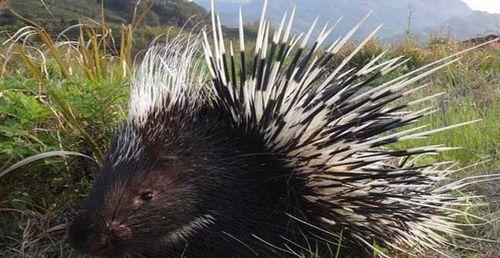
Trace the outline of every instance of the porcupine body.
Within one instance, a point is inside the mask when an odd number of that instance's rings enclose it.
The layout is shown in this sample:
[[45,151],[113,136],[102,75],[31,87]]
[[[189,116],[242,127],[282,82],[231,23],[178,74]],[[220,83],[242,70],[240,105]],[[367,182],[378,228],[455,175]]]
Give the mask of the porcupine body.
[[[321,51],[317,50],[336,26],[325,27],[313,44],[309,39],[316,24],[303,36],[290,37],[294,12],[283,20],[270,40],[270,24],[265,19],[264,7],[251,65],[247,65],[248,53],[245,49],[242,18],[240,22],[240,53],[235,55],[232,44],[226,49],[218,16],[212,15],[213,40],[203,33],[203,44],[197,36],[175,38],[165,46],[149,49],[134,76],[130,104],[130,117],[116,132],[98,178],[88,198],[68,229],[68,240],[76,250],[99,256],[117,256],[126,253],[147,257],[239,257],[362,256],[372,251],[373,243],[393,251],[418,254],[429,250],[437,252],[447,243],[446,235],[461,235],[453,222],[459,211],[453,208],[463,201],[453,197],[451,191],[464,182],[439,186],[451,171],[434,164],[416,166],[413,157],[424,154],[434,154],[447,149],[441,145],[402,150],[392,150],[383,146],[396,142],[424,137],[451,127],[422,132],[420,127],[395,131],[430,113],[431,109],[412,111],[410,106],[420,101],[406,102],[399,101],[418,88],[414,84],[454,60],[444,59],[384,83],[375,81],[406,62],[400,58],[382,61],[384,52],[362,67],[347,67],[350,60],[375,34],[378,28],[332,71],[325,66],[362,24],[365,18],[350,32]],[[208,64],[211,83],[206,81],[204,61]],[[200,48],[204,50],[205,60],[200,60]]]

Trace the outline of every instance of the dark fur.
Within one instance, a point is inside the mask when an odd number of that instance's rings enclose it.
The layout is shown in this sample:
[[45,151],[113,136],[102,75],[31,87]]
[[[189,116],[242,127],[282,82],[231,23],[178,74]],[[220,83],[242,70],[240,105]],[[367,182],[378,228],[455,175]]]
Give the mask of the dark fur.
[[[153,114],[144,128],[135,128],[129,123],[119,130],[93,189],[81,211],[68,231],[69,243],[78,250],[88,253],[100,237],[107,238],[111,249],[101,255],[118,256],[124,251],[147,257],[264,257],[276,256],[283,257],[292,255],[279,249],[290,248],[299,252],[305,252],[300,248],[315,248],[318,235],[327,240],[332,237],[322,232],[314,232],[313,228],[292,222],[287,213],[314,223],[314,217],[303,214],[303,210],[313,210],[301,196],[308,195],[302,178],[294,176],[293,169],[287,167],[285,157],[267,151],[258,132],[242,132],[230,124],[217,110],[205,108],[192,115],[187,108],[174,109]],[[136,130],[143,140],[140,144],[145,151],[137,162],[129,159],[113,167],[117,155],[116,150],[120,134],[128,130]],[[178,229],[205,213],[214,218],[214,223],[196,232],[185,241],[174,243],[160,243],[159,238]],[[153,200],[135,207],[129,203],[144,189],[139,189],[141,182],[159,181],[164,189],[152,189],[158,192]],[[132,231],[131,236],[126,239],[115,236],[105,226],[112,221],[119,221]],[[157,128],[160,124],[166,125],[160,132]]]

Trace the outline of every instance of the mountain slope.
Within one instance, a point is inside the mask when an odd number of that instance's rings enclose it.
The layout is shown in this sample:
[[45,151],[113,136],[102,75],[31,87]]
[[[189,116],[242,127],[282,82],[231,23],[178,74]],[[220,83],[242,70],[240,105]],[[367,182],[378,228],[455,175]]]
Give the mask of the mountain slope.
[[474,36],[482,35],[490,33],[491,34],[500,34],[500,15],[496,15],[481,11],[477,11],[467,16],[462,18],[458,17],[453,18],[446,21],[445,27],[452,31],[456,37],[460,39],[467,38]]
[[[104,1],[106,21],[112,23],[117,24],[128,23],[132,20],[135,7],[137,0],[46,0],[42,1],[38,0],[9,0],[11,8],[25,17],[41,24],[56,27],[65,28],[68,24],[74,24],[85,18],[100,19],[100,6],[99,2]],[[206,19],[206,11],[201,7],[194,3],[183,0],[156,0],[153,5],[151,11],[145,18],[144,24],[153,26],[166,25],[182,26],[189,20],[191,24],[195,24]],[[2,25],[9,22],[13,23],[16,20],[6,11],[0,13],[0,21],[4,21]],[[138,9],[144,8],[151,0],[143,0]],[[10,16],[10,21],[6,18]]]
[[[383,27],[378,36],[383,39],[400,37],[406,31],[410,29],[414,32],[419,34],[427,32],[441,32],[447,34],[451,31],[459,40],[485,33],[499,32],[500,16],[482,12],[474,12],[463,2],[459,0],[379,0],[375,1],[369,0],[314,0],[310,1],[302,0],[269,0],[268,15],[275,24],[279,22],[285,9],[291,10],[293,5],[297,5],[298,12],[296,22],[296,28],[301,31],[305,31],[318,14],[321,25],[328,21],[332,22],[343,16],[343,20],[337,31],[337,35],[347,32],[360,19],[373,9],[373,14],[358,35],[358,39],[383,22]],[[225,1],[216,1],[217,10],[221,14],[224,24],[230,26],[237,26],[239,4],[234,1],[227,2]],[[249,0],[243,2],[242,6],[244,10],[246,22],[252,22],[257,20],[264,0]],[[210,0],[194,0],[198,3],[208,9],[210,8]]]

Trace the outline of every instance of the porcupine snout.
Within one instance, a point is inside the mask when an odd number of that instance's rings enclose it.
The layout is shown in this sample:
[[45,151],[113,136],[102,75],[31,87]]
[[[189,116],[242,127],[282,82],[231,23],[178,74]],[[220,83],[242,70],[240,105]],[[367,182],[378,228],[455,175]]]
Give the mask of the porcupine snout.
[[68,229],[67,234],[67,240],[72,247],[81,252],[96,256],[103,256],[112,254],[116,254],[117,250],[131,237],[132,233],[128,227],[121,225],[118,221],[106,222],[102,217],[97,214],[92,214],[88,212],[82,212],[76,216],[73,222]]

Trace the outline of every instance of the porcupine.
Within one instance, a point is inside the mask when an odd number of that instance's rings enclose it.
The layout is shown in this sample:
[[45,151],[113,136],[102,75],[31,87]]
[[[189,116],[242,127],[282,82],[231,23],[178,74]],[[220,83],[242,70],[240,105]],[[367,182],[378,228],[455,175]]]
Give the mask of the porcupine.
[[309,42],[317,21],[305,34],[291,37],[295,8],[289,17],[286,13],[270,40],[270,23],[265,19],[266,7],[264,3],[252,62],[248,65],[242,14],[240,10],[239,55],[234,53],[232,41],[226,46],[219,17],[212,11],[212,45],[204,31],[200,36],[180,36],[163,46],[153,46],[147,52],[132,81],[129,119],[116,131],[96,182],[89,196],[69,227],[67,237],[73,248],[92,255],[113,257],[128,253],[146,257],[242,257],[361,256],[373,251],[375,244],[393,251],[420,254],[429,251],[439,252],[448,241],[445,235],[462,235],[453,220],[462,212],[454,208],[465,201],[452,195],[453,190],[470,182],[466,179],[445,185],[451,168],[437,164],[416,164],[414,157],[449,150],[441,145],[399,150],[389,149],[389,144],[428,136],[463,124],[425,131],[420,127],[398,130],[433,112],[431,108],[414,111],[411,106],[426,100],[405,101],[405,97],[426,85],[409,88],[437,70],[455,61],[458,54],[435,62],[383,83],[379,79],[407,62],[402,57],[384,60],[384,52],[362,67],[349,67],[350,61],[376,33],[380,26],[364,40],[336,67],[329,69],[328,64],[369,16],[363,18],[351,31],[322,50],[321,46],[337,25],[325,26],[315,41]]

